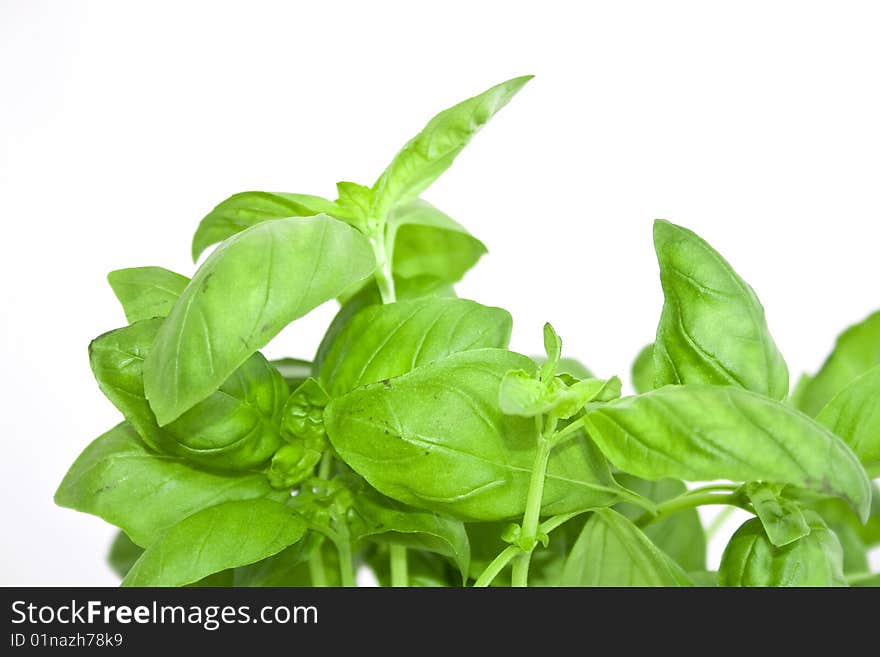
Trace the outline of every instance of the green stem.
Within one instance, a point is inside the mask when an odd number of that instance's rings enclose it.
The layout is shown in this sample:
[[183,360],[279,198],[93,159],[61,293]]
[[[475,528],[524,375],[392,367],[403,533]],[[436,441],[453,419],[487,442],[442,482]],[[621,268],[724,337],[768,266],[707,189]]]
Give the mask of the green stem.
[[473,587],[488,587],[497,576],[507,565],[511,560],[522,552],[521,548],[515,545],[510,545],[501,552],[486,568],[474,584]]
[[390,550],[391,587],[404,587],[408,586],[408,571],[407,550],[406,546],[391,544]]
[[704,505],[726,505],[744,508],[739,496],[733,493],[722,494],[692,491],[657,505],[655,513],[646,513],[637,520],[635,524],[642,528],[650,524],[680,511]]
[[513,562],[512,587],[527,587],[529,569],[531,556],[538,534],[540,516],[547,465],[552,448],[552,443],[544,437],[543,433],[538,434],[538,447],[531,475],[519,542],[530,547]]
[[372,245],[377,265],[374,276],[379,289],[383,304],[392,303],[396,301],[394,282],[391,269],[391,263],[386,250],[384,227],[379,230],[378,235],[370,240]]
[[325,480],[329,479],[332,469],[333,459],[333,455],[329,449],[324,451],[321,460],[318,475],[319,478]]
[[864,572],[850,574],[846,576],[847,582],[850,586],[857,585],[863,582],[869,581],[873,579],[878,577],[878,573]]
[[352,587],[356,586],[351,550],[350,541],[346,535],[336,542],[336,546],[338,551],[341,582],[342,587]]
[[327,587],[327,577],[323,557],[323,548],[324,538],[320,536],[320,539],[315,542],[309,562],[309,569],[312,585],[316,587]]

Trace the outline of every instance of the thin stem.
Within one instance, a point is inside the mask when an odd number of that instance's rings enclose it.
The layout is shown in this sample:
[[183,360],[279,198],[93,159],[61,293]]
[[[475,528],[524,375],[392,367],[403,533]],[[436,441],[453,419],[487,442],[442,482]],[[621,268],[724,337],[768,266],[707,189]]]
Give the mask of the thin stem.
[[356,586],[350,542],[347,536],[336,542],[336,546],[339,554],[339,561],[341,584],[344,587],[352,587]]
[[406,546],[391,544],[390,550],[391,587],[406,587],[408,584],[408,571],[407,550]]
[[545,438],[543,434],[539,434],[537,451],[531,476],[521,530],[520,540],[527,544],[532,543],[531,547],[527,550],[514,561],[512,576],[512,587],[527,587],[529,569],[531,556],[538,533],[540,516],[547,465],[552,448],[552,443]]
[[880,578],[880,573],[861,572],[859,573],[854,573],[846,576],[847,582],[851,586],[860,584],[864,582],[872,580],[876,578]]
[[646,513],[637,520],[635,524],[640,527],[644,527],[650,524],[680,511],[704,505],[728,505],[744,508],[739,496],[733,493],[723,494],[693,491],[681,495],[665,502],[658,504],[655,513]]
[[329,449],[324,451],[321,460],[318,475],[319,478],[325,480],[329,479],[332,469],[333,459],[333,455]]
[[510,545],[501,552],[486,568],[473,585],[475,587],[488,587],[511,560],[522,552],[521,548],[515,545]]
[[324,538],[320,537],[315,543],[309,561],[309,569],[312,585],[316,587],[327,587],[327,577],[323,557],[323,548]]
[[392,303],[396,301],[394,282],[391,269],[391,263],[386,251],[385,236],[385,230],[382,226],[378,232],[377,236],[370,240],[372,245],[377,265],[374,276],[379,289],[383,304]]

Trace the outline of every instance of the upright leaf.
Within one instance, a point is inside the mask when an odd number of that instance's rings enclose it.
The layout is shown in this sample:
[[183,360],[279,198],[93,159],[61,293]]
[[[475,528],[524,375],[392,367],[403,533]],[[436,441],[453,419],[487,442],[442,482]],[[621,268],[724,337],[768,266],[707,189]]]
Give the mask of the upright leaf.
[[137,544],[144,547],[154,542],[164,531],[184,518],[208,506],[230,500],[250,500],[272,496],[283,500],[287,494],[273,491],[263,472],[217,474],[190,466],[184,459],[155,453],[147,449],[130,424],[122,423],[98,438],[87,447],[71,467],[55,494],[55,501],[58,505],[98,516],[119,527]]
[[148,547],[123,580],[123,586],[150,587],[183,586],[224,570],[253,563],[277,553],[300,540],[306,532],[306,523],[284,504],[270,500],[256,500],[224,502],[204,509],[184,519],[174,526]]
[[[706,566],[707,545],[705,532],[696,509],[686,509],[667,516],[649,524],[642,530],[652,543],[675,561],[686,571],[704,571]],[[618,472],[615,477],[621,485],[657,503],[663,502],[685,493],[688,489],[683,482],[673,479],[662,479],[655,481],[649,481]],[[614,508],[633,522],[643,514],[644,510],[626,502]]]
[[861,460],[865,464],[880,462],[880,364],[856,378],[835,395],[817,416],[817,421],[827,427],[847,443]]
[[424,298],[383,305],[368,306],[355,315],[335,339],[326,353],[320,372],[320,380],[332,397],[348,392],[358,386],[395,377],[454,353],[488,347],[506,348],[510,338],[512,319],[507,311],[458,298]]
[[217,390],[167,425],[160,428],[144,394],[143,367],[163,320],[152,318],[107,333],[94,340],[89,347],[90,362],[100,388],[151,447],[207,466],[232,469],[245,469],[259,466],[267,461],[282,443],[279,427],[282,409],[288,396],[287,386],[280,374],[258,352],[249,357]]
[[321,197],[301,194],[249,191],[236,194],[223,201],[202,219],[194,235],[192,245],[192,257],[195,262],[205,249],[257,224],[269,220],[293,217],[306,217],[323,213],[332,215],[338,210],[334,203]]
[[[380,492],[403,503],[468,520],[498,520],[523,514],[537,442],[534,419],[505,415],[498,406],[500,380],[509,369],[521,369],[535,373],[534,363],[524,356],[499,349],[483,349],[458,353],[395,378],[364,386],[331,401],[324,413],[328,436],[341,458]],[[543,499],[545,513],[554,514],[609,505],[620,500],[620,491],[600,454],[589,441],[576,438],[554,451],[549,463]]]
[[246,360],[288,324],[371,274],[375,266],[372,250],[366,238],[348,225],[324,215],[309,218],[287,218],[258,224],[225,241],[201,266],[160,329],[153,347],[144,364],[145,393],[160,425],[165,425],[211,394]]
[[830,587],[846,585],[842,567],[843,556],[840,542],[815,513],[807,512],[806,517],[811,530],[809,534],[782,547],[774,546],[767,536],[759,519],[753,518],[742,525],[731,538],[723,554],[719,571],[719,586],[779,587],[806,586]]
[[813,417],[836,395],[846,386],[855,379],[880,363],[880,311],[876,311],[862,321],[847,328],[837,339],[833,350],[816,375],[806,381],[799,395],[799,408]]
[[654,223],[654,240],[660,266],[660,272],[665,301],[654,347],[655,385],[701,383],[738,386],[777,399],[784,399],[788,393],[788,372],[787,367],[767,328],[763,308],[754,292],[716,251],[693,232],[665,221]]
[[488,251],[483,243],[474,237],[461,225],[427,202],[417,199],[395,210],[389,217],[386,230],[387,248],[392,255],[394,275],[405,279],[421,276],[428,276],[452,283],[458,281]]
[[870,481],[856,456],[842,440],[807,416],[779,402],[734,386],[686,385],[664,387],[646,394],[625,398],[587,410],[586,416],[590,435],[613,464],[624,471],[646,479],[671,478],[693,481],[724,479],[736,481],[761,481],[798,486],[845,499],[860,516],[866,517],[870,506]]
[[410,509],[367,489],[355,495],[353,510],[353,540],[371,539],[376,541],[397,544],[449,557],[455,562],[463,579],[467,576],[470,559],[470,549],[467,532],[462,522],[434,513]]
[[393,207],[413,200],[448,168],[456,157],[481,127],[496,113],[525,85],[532,76],[524,76],[509,80],[443,111],[431,119],[422,131],[407,143],[377,180],[373,187],[375,195],[372,217],[385,217]]
[[566,562],[562,577],[562,585],[581,587],[589,586],[610,587],[632,586],[651,587],[691,586],[691,582],[681,567],[654,545],[647,536],[625,517],[610,509],[599,509],[593,513],[585,525]]
[[160,267],[150,266],[116,270],[109,273],[107,278],[111,288],[123,307],[127,321],[132,324],[138,321],[155,317],[165,317],[170,312],[183,290],[190,281],[187,277]]

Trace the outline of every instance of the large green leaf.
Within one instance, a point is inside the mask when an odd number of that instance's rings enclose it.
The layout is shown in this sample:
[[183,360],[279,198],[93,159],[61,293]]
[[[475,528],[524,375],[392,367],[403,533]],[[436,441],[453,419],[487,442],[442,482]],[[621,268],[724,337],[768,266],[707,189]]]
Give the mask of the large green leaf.
[[561,582],[563,586],[577,586],[620,587],[624,586],[663,587],[690,586],[691,582],[681,567],[652,543],[650,539],[627,518],[611,509],[601,509],[594,512],[586,523],[565,564]]
[[281,503],[265,499],[224,502],[204,509],[184,519],[172,527],[155,542],[148,547],[123,580],[122,586],[153,587],[182,586],[227,569],[253,563],[277,553],[300,540],[306,532],[306,523],[293,510]]
[[205,249],[259,223],[269,220],[293,217],[306,217],[323,213],[334,215],[337,209],[334,203],[321,197],[301,194],[250,191],[235,194],[223,201],[202,219],[194,235],[192,245],[192,257],[195,262]]
[[763,308],[754,292],[716,251],[693,232],[665,221],[656,221],[654,227],[654,240],[660,266],[660,272],[665,301],[654,347],[655,385],[699,383],[738,386],[779,400],[788,395],[788,369],[768,330]]
[[[686,509],[667,516],[649,524],[642,530],[652,543],[674,560],[686,571],[703,571],[706,567],[707,542],[704,529],[696,509]],[[618,473],[614,476],[621,485],[657,503],[663,502],[683,494],[688,490],[683,482],[673,479],[646,480],[622,473]],[[616,510],[635,522],[645,510],[628,503],[619,505]]]
[[373,186],[374,200],[371,216],[379,218],[385,217],[392,208],[413,200],[445,171],[478,130],[487,122],[525,85],[532,76],[524,76],[509,80],[443,111],[432,118],[421,132],[409,141],[398,153]]
[[862,321],[847,328],[837,339],[833,350],[816,375],[806,380],[798,395],[798,407],[809,415],[814,416],[836,395],[852,381],[873,367],[880,364],[880,311],[877,311]]
[[123,307],[126,318],[130,324],[155,317],[165,317],[171,310],[190,279],[184,276],[160,267],[149,266],[116,270],[109,273],[107,278],[111,288]]
[[843,557],[841,545],[834,533],[827,528],[817,514],[807,511],[806,516],[811,530],[809,534],[783,547],[774,546],[767,536],[759,519],[753,518],[742,525],[731,538],[723,554],[719,571],[719,586],[745,586],[772,587],[812,586],[825,587],[846,585],[842,567]]
[[487,251],[483,243],[474,237],[461,225],[425,201],[415,200],[394,211],[387,224],[387,249],[392,255],[394,276],[405,278],[428,276],[449,282],[457,282]]
[[144,394],[143,367],[163,320],[151,318],[107,333],[92,341],[89,350],[90,362],[100,388],[150,446],[164,452],[185,457],[197,463],[219,468],[244,469],[255,467],[267,462],[282,443],[279,425],[282,410],[288,395],[288,388],[282,376],[258,352],[252,355],[214,392],[167,425],[160,428]]
[[827,427],[846,442],[853,450],[863,463],[867,464],[880,461],[880,364],[855,379],[834,396],[817,416],[817,421]]
[[408,508],[369,490],[363,490],[354,496],[352,531],[352,540],[368,539],[400,545],[449,557],[455,562],[463,579],[467,576],[470,559],[470,549],[467,532],[462,522],[435,513]]
[[144,364],[144,379],[146,395],[160,425],[167,424],[216,390],[237,368],[288,324],[370,275],[375,266],[372,250],[366,238],[350,226],[324,215],[308,218],[290,218],[260,223],[230,238],[217,248],[199,269],[160,329],[153,347]]
[[[365,386],[332,401],[325,410],[325,425],[330,439],[340,456],[380,492],[403,503],[444,513],[466,520],[497,520],[523,514],[537,443],[534,419],[505,415],[499,408],[499,386],[503,375],[512,368],[535,372],[534,363],[524,356],[499,349],[482,349],[458,353],[398,377]],[[577,438],[556,449],[550,459],[543,498],[543,512],[553,514],[604,506],[620,501],[619,486],[612,479],[606,463],[591,442]]]
[[181,458],[158,454],[149,450],[128,423],[122,423],[98,438],[84,450],[65,476],[55,495],[55,501],[58,505],[98,516],[122,529],[136,544],[145,547],[154,542],[164,531],[184,518],[206,507],[228,500],[247,500],[271,496],[282,499],[288,494],[272,490],[263,472],[218,474],[192,467]]
[[368,306],[355,315],[339,333],[326,354],[320,371],[320,381],[332,397],[343,394],[361,385],[395,377],[454,353],[486,347],[506,348],[510,338],[512,323],[509,313],[503,309],[483,306],[468,300],[453,298],[424,298],[383,305]]
[[609,460],[623,471],[648,479],[668,477],[692,481],[723,479],[738,481],[758,480],[792,485],[843,498],[864,518],[868,512],[871,498],[869,480],[857,457],[842,440],[807,416],[779,402],[734,386],[685,385],[664,387],[646,394],[625,398],[590,409],[586,413],[589,433]]

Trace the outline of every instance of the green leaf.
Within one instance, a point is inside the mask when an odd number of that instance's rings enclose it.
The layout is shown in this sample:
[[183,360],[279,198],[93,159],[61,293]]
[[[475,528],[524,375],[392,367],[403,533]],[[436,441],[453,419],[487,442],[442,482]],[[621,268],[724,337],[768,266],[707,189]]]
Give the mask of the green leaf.
[[[403,503],[432,510],[467,520],[498,520],[523,514],[537,442],[534,420],[504,414],[498,406],[499,385],[504,374],[512,368],[535,372],[535,365],[525,356],[499,349],[483,349],[458,353],[399,377],[362,387],[331,401],[324,413],[328,436],[340,456],[380,492]],[[581,438],[563,444],[550,458],[543,499],[545,513],[556,514],[613,504],[619,500],[620,487],[614,482],[604,460],[590,442]]]
[[148,444],[157,450],[187,458],[194,462],[212,467],[234,469],[248,469],[265,463],[282,443],[280,431],[281,412],[287,397],[287,386],[280,374],[257,352],[251,356],[214,392],[171,423],[160,428],[144,394],[143,369],[163,320],[152,318],[107,333],[94,340],[89,347],[90,362],[100,388]]
[[459,280],[488,251],[483,243],[471,235],[464,227],[430,204],[421,200],[415,200],[395,210],[389,218],[386,230],[387,249],[392,256],[394,276],[405,279],[426,276],[453,283]]
[[192,245],[192,257],[195,262],[205,249],[251,227],[265,221],[293,217],[307,217],[323,213],[333,215],[338,209],[332,201],[316,196],[297,194],[250,191],[236,194],[223,201],[202,219],[194,235]]
[[281,374],[290,389],[294,390],[306,380],[311,374],[313,366],[311,362],[305,360],[292,358],[283,358],[269,361],[272,366]]
[[[686,509],[667,516],[648,525],[642,530],[652,543],[674,560],[686,571],[704,571],[706,566],[707,545],[705,533],[697,509]],[[687,488],[683,482],[673,479],[646,480],[622,473],[618,473],[614,476],[622,486],[643,496],[656,503],[660,503],[679,496],[686,492]],[[644,513],[644,509],[628,503],[617,505],[615,509],[634,522]]]
[[314,585],[309,565],[309,558],[316,549],[321,551],[328,586],[340,586],[339,577],[338,553],[335,547],[320,534],[310,531],[302,540],[274,555],[257,562],[236,568],[234,572],[233,585],[237,587],[309,587]]
[[672,478],[690,481],[707,481],[721,479],[789,484],[847,500],[860,516],[866,517],[870,504],[870,482],[856,456],[842,440],[807,416],[783,404],[752,392],[731,386],[687,385],[664,387],[646,394],[625,398],[586,410],[588,432],[608,459],[621,470],[646,479]]
[[563,586],[576,586],[619,587],[623,586],[662,587],[690,586],[691,582],[681,567],[654,545],[646,535],[624,516],[610,509],[599,509],[593,513],[585,525],[565,564],[561,582]]
[[852,381],[880,363],[880,311],[877,311],[862,321],[847,328],[837,339],[833,350],[816,375],[806,382],[798,397],[798,408],[811,416],[817,415],[828,402]]
[[369,306],[357,313],[338,334],[327,352],[321,367],[320,381],[333,398],[360,386],[395,377],[454,353],[487,347],[506,347],[510,338],[512,323],[509,313],[503,309],[483,306],[471,301],[454,298],[424,298],[383,305]]
[[807,535],[811,531],[802,509],[795,501],[784,498],[780,494],[780,486],[757,482],[749,482],[743,488],[744,493],[748,498],[763,526],[767,537],[774,546],[781,547],[789,544]]
[[654,240],[658,257],[665,301],[654,347],[655,385],[700,383],[737,386],[781,400],[788,395],[788,369],[768,330],[763,308],[754,292],[716,251],[693,232],[665,221],[655,221]]
[[742,525],[731,538],[722,556],[719,572],[719,586],[775,587],[812,586],[825,587],[846,585],[842,567],[843,556],[840,542],[816,514],[808,511],[805,516],[811,530],[809,534],[782,547],[774,546],[767,536],[760,520],[755,517]]
[[375,199],[371,215],[378,218],[385,217],[393,207],[413,200],[445,171],[478,130],[514,96],[533,76],[523,76],[505,82],[443,111],[432,118],[421,132],[405,145],[374,184]]
[[375,266],[372,250],[366,238],[348,225],[324,215],[309,218],[288,218],[258,224],[225,241],[202,265],[163,324],[144,366],[145,392],[160,425],[167,424],[216,390],[237,368],[288,324],[371,274]]
[[277,553],[300,540],[306,532],[306,523],[284,504],[264,499],[224,502],[204,509],[184,519],[172,527],[160,538],[149,546],[122,582],[122,586],[155,587],[182,586],[223,570],[253,563]]
[[438,554],[451,558],[457,566],[463,579],[467,576],[470,559],[470,549],[467,532],[462,522],[434,513],[408,508],[369,490],[364,490],[355,495],[353,510],[357,521],[353,522],[352,541],[371,539]]
[[326,447],[326,435],[323,422],[323,410],[329,399],[326,392],[314,378],[309,377],[289,397],[282,412],[282,435],[288,443],[275,453],[267,475],[275,488],[289,488],[311,476],[315,467],[319,462]]
[[567,419],[579,412],[590,402],[595,400],[607,401],[620,395],[620,381],[615,377],[607,381],[596,379],[579,380],[568,385],[559,377],[554,377],[545,382],[532,377],[522,369],[507,373],[502,379],[499,392],[500,408],[504,413],[526,417],[533,417],[547,414],[562,419]]
[[120,577],[124,577],[142,554],[144,550],[136,544],[123,532],[119,531],[116,535],[110,549],[108,556],[108,562],[113,571]]
[[208,506],[230,500],[246,500],[271,496],[284,499],[287,494],[274,492],[263,473],[218,474],[192,467],[183,459],[155,453],[147,449],[130,424],[122,423],[98,438],[84,450],[65,476],[55,495],[55,501],[58,505],[98,516],[119,527],[137,544],[143,547],[150,545],[167,529],[184,518]]
[[355,227],[363,233],[367,233],[369,229],[368,225],[373,198],[373,193],[371,188],[352,182],[337,182],[338,197],[335,203],[335,212],[330,212]]
[[127,321],[132,324],[138,321],[155,317],[165,317],[170,312],[183,290],[190,281],[187,277],[160,267],[150,266],[116,270],[109,273],[107,279],[114,293],[122,305]]
[[632,365],[631,376],[634,389],[638,394],[648,392],[654,388],[655,372],[653,350],[653,343],[646,346],[640,351]]
[[849,445],[864,464],[880,461],[880,365],[874,367],[848,384],[833,397],[817,416],[817,421],[831,430]]

